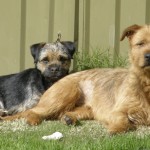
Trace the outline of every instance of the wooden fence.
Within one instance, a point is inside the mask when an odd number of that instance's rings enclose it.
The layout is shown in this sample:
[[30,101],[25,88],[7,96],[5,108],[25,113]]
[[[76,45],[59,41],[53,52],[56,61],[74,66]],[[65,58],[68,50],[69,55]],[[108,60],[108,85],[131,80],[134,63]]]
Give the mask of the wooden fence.
[[0,0],[0,75],[4,74],[8,74],[20,71],[33,66],[33,60],[30,54],[30,50],[29,48],[31,44],[44,41],[49,42],[55,41],[57,37],[57,33],[60,31],[62,34],[62,40],[66,40],[77,41],[78,49],[79,51],[83,51],[89,53],[91,50],[99,48],[104,50],[109,48],[114,56],[117,54],[119,54],[123,56],[127,56],[128,48],[129,50],[127,40],[120,43],[119,38],[123,29],[128,26],[134,24],[144,24],[150,22],[150,0]]

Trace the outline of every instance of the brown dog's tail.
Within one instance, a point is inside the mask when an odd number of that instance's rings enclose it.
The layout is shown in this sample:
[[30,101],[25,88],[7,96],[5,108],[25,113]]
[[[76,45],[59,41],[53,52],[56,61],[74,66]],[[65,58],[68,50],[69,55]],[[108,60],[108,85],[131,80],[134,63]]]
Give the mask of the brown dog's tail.
[[15,114],[11,116],[0,117],[0,121],[11,121],[23,118],[26,120],[29,125],[37,125],[41,123],[42,121],[42,119],[39,119],[41,118],[30,110],[26,110],[26,111]]
[[3,116],[5,117],[0,116],[0,120],[3,121],[11,121],[22,118],[22,117],[24,113],[25,112],[21,112],[16,114],[15,114],[11,116]]

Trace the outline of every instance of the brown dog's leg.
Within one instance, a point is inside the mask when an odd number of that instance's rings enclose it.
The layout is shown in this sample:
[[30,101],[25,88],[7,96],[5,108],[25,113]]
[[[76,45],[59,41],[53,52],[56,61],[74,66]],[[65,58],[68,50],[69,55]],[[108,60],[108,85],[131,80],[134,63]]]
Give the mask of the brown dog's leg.
[[88,120],[94,119],[93,113],[91,107],[87,106],[80,106],[82,107],[78,107],[73,110],[74,111],[67,112],[63,115],[61,119],[65,124],[70,125],[76,125],[78,121],[79,120],[83,120],[81,119]]
[[127,130],[135,129],[135,125],[131,122],[130,121],[128,118],[127,114],[125,114],[121,112],[114,112],[111,114],[111,118],[110,116],[107,127],[108,131],[110,134],[114,134],[129,131]]

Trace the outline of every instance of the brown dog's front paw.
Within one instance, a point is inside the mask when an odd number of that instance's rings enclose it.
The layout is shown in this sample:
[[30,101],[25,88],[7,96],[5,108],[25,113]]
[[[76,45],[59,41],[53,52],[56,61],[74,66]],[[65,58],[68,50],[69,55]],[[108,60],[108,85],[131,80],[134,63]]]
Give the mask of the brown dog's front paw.
[[38,115],[34,113],[31,113],[27,115],[26,118],[28,124],[34,126],[39,125],[42,121],[41,117]]
[[65,121],[67,125],[73,125],[74,124],[74,120],[68,116],[64,116],[64,121]]
[[72,115],[65,114],[61,119],[61,121],[67,125],[77,125],[78,121],[76,117]]
[[113,124],[115,125],[110,125],[107,127],[108,131],[108,132],[110,135],[114,135],[118,134],[125,133],[129,130],[129,126],[124,124]]

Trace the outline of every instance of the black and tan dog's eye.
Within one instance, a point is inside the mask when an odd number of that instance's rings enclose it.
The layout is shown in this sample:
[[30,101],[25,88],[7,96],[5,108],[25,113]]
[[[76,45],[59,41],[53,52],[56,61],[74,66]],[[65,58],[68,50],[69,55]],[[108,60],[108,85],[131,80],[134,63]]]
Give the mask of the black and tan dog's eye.
[[63,62],[67,60],[68,60],[68,58],[63,56],[61,56],[60,55],[59,60]]
[[49,62],[49,61],[47,57],[43,59],[40,61],[46,64]]

